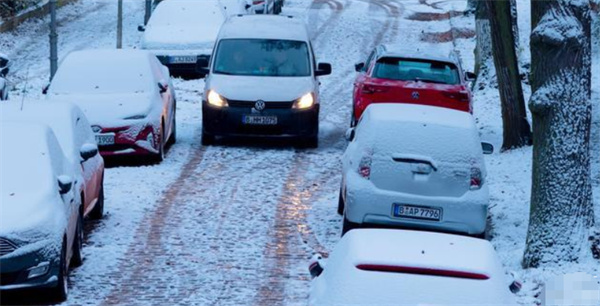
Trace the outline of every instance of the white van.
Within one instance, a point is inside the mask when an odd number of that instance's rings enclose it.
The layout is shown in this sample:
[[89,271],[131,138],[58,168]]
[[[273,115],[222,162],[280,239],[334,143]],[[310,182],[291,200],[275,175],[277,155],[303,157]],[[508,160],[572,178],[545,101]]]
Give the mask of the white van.
[[306,147],[316,147],[318,143],[319,115],[319,82],[317,77],[330,74],[332,65],[324,63],[317,64],[306,26],[303,20],[287,16],[263,15],[237,15],[229,18],[222,26],[210,61],[203,59],[198,60],[199,72],[206,75],[203,105],[203,120],[202,143],[206,145],[211,144],[217,136],[292,137],[299,140],[300,145]]

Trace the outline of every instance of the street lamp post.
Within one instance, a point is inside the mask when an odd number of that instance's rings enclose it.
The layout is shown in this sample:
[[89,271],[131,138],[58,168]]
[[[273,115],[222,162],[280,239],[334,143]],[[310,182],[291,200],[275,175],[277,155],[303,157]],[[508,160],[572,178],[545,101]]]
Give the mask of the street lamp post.
[[118,13],[117,32],[117,49],[121,49],[122,48],[122,44],[123,24],[123,0],[118,0]]
[[57,43],[58,33],[57,35],[56,12],[57,0],[50,0],[49,4],[50,16],[50,32],[49,36],[50,40],[50,81],[53,78],[57,70],[58,64]]

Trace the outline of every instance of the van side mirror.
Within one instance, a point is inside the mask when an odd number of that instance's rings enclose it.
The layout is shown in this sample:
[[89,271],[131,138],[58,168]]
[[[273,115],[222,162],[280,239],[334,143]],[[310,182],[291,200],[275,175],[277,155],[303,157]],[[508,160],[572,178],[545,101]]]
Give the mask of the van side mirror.
[[332,67],[331,64],[327,63],[319,63],[317,66],[317,70],[315,71],[315,75],[318,76],[330,75],[332,71]]
[[97,155],[99,151],[98,147],[94,144],[87,143],[83,145],[82,146],[80,150],[81,161],[84,162]]
[[71,189],[73,184],[71,177],[70,177],[66,175],[63,175],[59,176],[57,180],[58,180],[59,191],[61,195],[63,195],[67,193],[72,190]]
[[322,261],[323,259],[322,255],[317,253],[318,254],[314,254],[310,261],[309,266],[309,271],[313,279],[321,275],[324,270],[325,266],[323,262]]
[[493,154],[494,150],[494,146],[490,143],[485,142],[481,142],[482,150],[483,150],[483,154],[490,155],[488,154]]
[[355,136],[355,130],[354,128],[350,128],[346,131],[345,135],[345,139],[350,142],[354,140]]
[[365,63],[363,62],[355,64],[355,70],[356,72],[360,72],[363,71],[364,67],[365,67]]
[[146,28],[145,25],[140,24],[139,26],[138,24],[138,28],[137,28],[139,32],[145,32]]
[[196,64],[196,71],[204,77],[210,73],[210,63],[209,61],[210,57],[206,56],[200,56],[197,61]]
[[475,73],[471,72],[467,72],[465,73],[466,81],[467,81],[471,82],[476,80],[477,76]]

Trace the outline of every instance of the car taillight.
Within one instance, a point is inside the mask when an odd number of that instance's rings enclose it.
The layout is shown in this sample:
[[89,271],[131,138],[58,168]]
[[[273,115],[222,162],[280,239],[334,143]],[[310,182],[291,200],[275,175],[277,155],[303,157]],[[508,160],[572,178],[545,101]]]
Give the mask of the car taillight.
[[264,2],[264,0],[253,0],[253,5],[257,5],[265,3]]
[[364,264],[355,265],[357,269],[365,271],[388,272],[410,274],[424,275],[461,278],[477,280],[486,280],[490,277],[481,273],[469,272],[465,271],[451,270],[428,268],[419,267],[399,266],[384,265]]
[[363,85],[362,89],[362,93],[365,94],[369,94],[380,93],[388,91],[388,88],[382,86],[368,85]]
[[481,169],[476,167],[472,167],[474,168],[471,168],[470,185],[470,189],[472,190],[476,190],[480,189],[483,184],[483,177]]
[[443,95],[451,99],[460,101],[461,102],[468,102],[470,101],[468,92],[466,91],[461,91],[457,92],[443,92]]
[[359,164],[358,171],[359,175],[367,179],[371,179],[370,178],[371,171],[372,157],[370,153],[366,153],[361,159]]

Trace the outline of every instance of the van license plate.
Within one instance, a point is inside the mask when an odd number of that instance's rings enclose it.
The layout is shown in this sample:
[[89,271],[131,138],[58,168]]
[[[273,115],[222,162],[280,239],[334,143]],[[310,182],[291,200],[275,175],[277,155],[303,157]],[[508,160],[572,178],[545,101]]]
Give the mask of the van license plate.
[[395,217],[399,217],[416,219],[429,220],[440,221],[442,216],[442,209],[435,207],[419,206],[398,204],[394,204],[393,213]]
[[99,146],[108,145],[113,145],[115,142],[114,137],[115,139],[114,135],[95,135],[95,137],[96,141]]
[[279,119],[275,116],[244,116],[242,120],[244,124],[253,125],[277,125]]
[[170,63],[175,64],[196,63],[197,59],[197,57],[195,56],[174,56],[170,58]]

